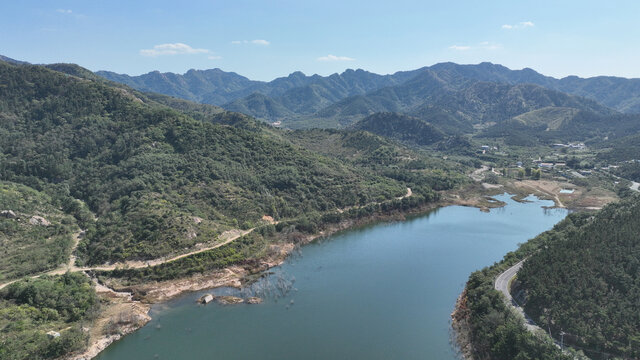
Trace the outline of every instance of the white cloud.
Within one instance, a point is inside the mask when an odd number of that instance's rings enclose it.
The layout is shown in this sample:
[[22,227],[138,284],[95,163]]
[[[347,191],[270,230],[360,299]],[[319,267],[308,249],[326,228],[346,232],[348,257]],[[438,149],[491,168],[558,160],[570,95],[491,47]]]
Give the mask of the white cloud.
[[317,61],[329,62],[344,61],[353,61],[356,59],[344,56],[337,56],[329,54],[329,55],[317,58]]
[[469,46],[453,45],[448,48],[450,49],[460,51],[464,51],[469,50],[472,48]]
[[256,39],[254,40],[237,40],[231,41],[231,44],[237,45],[242,44],[250,44],[262,46],[266,46],[270,45],[270,42],[268,40],[260,39]]
[[257,45],[267,46],[270,45],[270,42],[266,40],[262,39],[257,39],[255,40],[251,40],[251,43]]
[[55,10],[55,12],[59,14],[62,14],[62,16],[66,16],[71,17],[77,19],[85,19],[86,17],[85,15],[72,11],[74,10],[69,9],[64,9],[60,8]]
[[170,43],[166,44],[155,45],[152,49],[144,49],[140,50],[140,55],[145,56],[154,57],[164,55],[193,54],[209,53],[210,51],[206,49],[202,49],[194,48],[186,44],[182,43]]
[[211,60],[218,60],[222,59],[222,56],[215,55],[212,55],[208,56],[208,59]]
[[526,28],[533,27],[536,25],[531,21],[525,21],[515,24],[506,24],[502,25],[502,29],[510,30],[515,29],[521,29]]

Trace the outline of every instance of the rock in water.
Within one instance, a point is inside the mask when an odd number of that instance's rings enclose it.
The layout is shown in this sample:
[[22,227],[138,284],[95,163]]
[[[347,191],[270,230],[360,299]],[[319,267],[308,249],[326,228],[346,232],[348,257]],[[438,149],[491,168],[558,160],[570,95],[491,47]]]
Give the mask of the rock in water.
[[200,298],[199,301],[199,302],[203,304],[207,304],[212,301],[213,301],[215,297],[211,294],[206,294]]
[[224,305],[228,305],[239,304],[244,302],[244,299],[238,297],[232,296],[219,296],[215,298],[217,302]]

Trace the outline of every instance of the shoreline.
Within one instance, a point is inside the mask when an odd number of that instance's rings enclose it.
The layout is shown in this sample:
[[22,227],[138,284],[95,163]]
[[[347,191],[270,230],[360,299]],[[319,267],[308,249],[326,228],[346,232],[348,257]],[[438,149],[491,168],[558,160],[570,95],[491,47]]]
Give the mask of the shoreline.
[[456,348],[460,357],[465,360],[475,360],[473,356],[473,344],[471,340],[471,334],[468,323],[469,319],[469,310],[466,305],[467,301],[467,292],[466,286],[456,300],[453,312],[451,314],[452,343]]
[[[441,200],[404,211],[395,210],[386,214],[377,214],[358,219],[343,220],[339,223],[327,225],[325,229],[315,234],[306,235],[302,241],[297,244],[290,242],[277,243],[269,245],[274,251],[270,257],[258,259],[258,265],[244,267],[237,265],[214,271],[204,275],[198,275],[186,278],[165,281],[131,286],[132,289],[141,290],[145,293],[142,301],[128,300],[127,304],[141,304],[140,311],[136,316],[146,320],[135,324],[124,326],[119,335],[104,335],[91,339],[88,348],[80,354],[70,355],[62,359],[69,360],[87,360],[92,359],[114,342],[144,326],[152,318],[147,314],[153,305],[165,302],[191,292],[222,287],[230,287],[241,288],[250,275],[259,274],[282,264],[297,246],[303,246],[321,238],[329,237],[339,232],[383,222],[404,221],[409,216],[420,216],[437,209],[449,206],[457,206],[474,207],[487,213],[490,209],[504,207],[504,203],[491,198],[496,195],[506,193],[512,194],[514,198],[523,194],[523,189],[513,185],[477,188],[478,183],[470,186],[473,195],[467,194],[462,195],[455,192],[443,192]],[[473,360],[470,351],[466,351],[471,347],[470,339],[466,336],[461,336],[464,332],[464,326],[453,315],[460,316],[458,305],[463,298],[459,297],[452,314],[452,326],[454,330],[454,340],[464,359]],[[539,191],[536,193],[528,192],[543,199],[554,201],[556,207],[561,207],[549,193]],[[98,317],[97,322],[110,321],[111,317]],[[103,287],[115,293],[116,292],[107,287]],[[516,192],[514,188],[520,190]]]
[[[126,304],[130,306],[136,306],[138,310],[134,315],[137,319],[144,320],[122,326],[120,334],[110,335],[102,334],[91,339],[87,348],[81,353],[69,354],[61,359],[68,360],[91,360],[113,343],[145,326],[151,319],[148,313],[153,305],[163,303],[175,298],[192,292],[223,287],[230,287],[241,288],[245,279],[250,275],[264,272],[283,263],[297,246],[304,246],[318,239],[331,236],[339,232],[383,222],[403,221],[408,216],[417,216],[425,214],[437,209],[449,206],[462,206],[475,207],[484,212],[485,205],[471,201],[459,201],[448,197],[437,202],[426,204],[416,208],[405,211],[396,211],[386,214],[379,214],[357,219],[344,220],[336,224],[327,225],[325,229],[315,234],[306,235],[303,240],[296,245],[290,242],[269,245],[273,248],[277,248],[277,253],[271,257],[259,259],[259,265],[249,269],[236,265],[211,272],[205,275],[197,275],[192,277],[147,284],[136,285],[131,287],[146,293],[142,301],[133,301],[130,292],[118,292],[106,286],[100,284],[96,286],[96,292],[100,286],[100,293],[107,294],[111,297],[121,297],[121,301],[108,307],[95,322],[94,328],[107,323],[120,314],[116,311],[120,304]],[[503,202],[492,207],[499,207],[504,206]]]

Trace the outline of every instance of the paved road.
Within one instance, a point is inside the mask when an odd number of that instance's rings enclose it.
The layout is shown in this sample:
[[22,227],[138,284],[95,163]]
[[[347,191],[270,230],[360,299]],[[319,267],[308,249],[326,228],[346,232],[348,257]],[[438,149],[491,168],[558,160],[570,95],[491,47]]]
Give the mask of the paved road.
[[519,313],[524,317],[525,321],[525,325],[529,331],[534,332],[540,331],[544,331],[533,322],[524,312],[524,311],[520,305],[518,305],[511,295],[510,290],[510,283],[512,279],[516,276],[518,271],[522,268],[525,259],[517,263],[499,275],[496,279],[494,283],[495,289],[501,292],[505,296],[507,303],[514,307],[518,313]]

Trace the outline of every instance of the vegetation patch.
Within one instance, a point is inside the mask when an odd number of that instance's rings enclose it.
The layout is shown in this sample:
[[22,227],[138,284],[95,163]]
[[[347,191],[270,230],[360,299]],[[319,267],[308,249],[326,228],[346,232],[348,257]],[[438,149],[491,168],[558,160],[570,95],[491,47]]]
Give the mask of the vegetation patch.
[[46,276],[36,279],[21,280],[8,286],[0,291],[0,358],[17,360],[54,359],[73,351],[81,350],[87,345],[88,335],[82,327],[91,322],[98,312],[99,302],[89,279],[82,273],[68,273],[61,276]]

